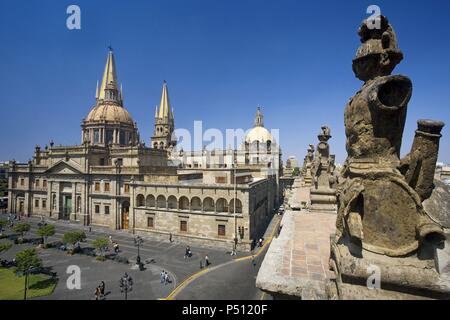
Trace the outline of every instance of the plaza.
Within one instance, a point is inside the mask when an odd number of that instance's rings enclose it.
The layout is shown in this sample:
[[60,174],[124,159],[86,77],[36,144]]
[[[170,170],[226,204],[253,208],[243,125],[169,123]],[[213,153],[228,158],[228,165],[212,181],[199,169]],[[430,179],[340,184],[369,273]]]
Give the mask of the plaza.
[[[56,273],[58,280],[57,286],[51,295],[35,299],[66,300],[94,300],[95,289],[102,280],[106,285],[105,300],[119,300],[124,299],[124,293],[120,291],[119,280],[125,272],[133,278],[134,282],[133,289],[128,294],[128,299],[133,300],[178,299],[182,300],[200,298],[218,300],[230,299],[234,297],[244,300],[253,299],[270,299],[257,288],[254,283],[254,279],[267,247],[258,254],[258,247],[253,251],[254,261],[250,259],[251,255],[241,253],[236,256],[231,256],[229,251],[214,248],[214,246],[206,247],[191,246],[192,256],[186,259],[185,254],[186,244],[159,240],[155,238],[144,238],[144,242],[140,250],[140,255],[145,266],[142,272],[136,267],[137,249],[134,243],[134,237],[127,232],[110,230],[98,227],[89,229],[74,223],[60,221],[54,223],[56,230],[56,234],[48,239],[49,243],[60,241],[64,233],[76,230],[84,230],[87,236],[86,242],[81,243],[82,247],[91,247],[91,243],[96,239],[111,237],[120,246],[119,256],[128,259],[128,264],[110,260],[98,261],[94,257],[82,254],[69,254],[56,248],[38,249],[39,256],[43,261],[44,267]],[[69,266],[78,266],[81,271],[81,289],[68,289],[67,282],[72,273],[67,273]],[[17,253],[27,248],[36,247],[36,245],[28,244],[13,245],[8,251],[0,253],[0,259],[9,261],[13,260]],[[31,239],[39,238],[36,233],[40,219],[34,218],[23,218],[20,222],[30,223],[32,227],[27,237]],[[160,273],[163,269],[168,273],[170,282],[166,284],[161,283]],[[211,264],[208,268],[200,269],[200,261],[204,261],[207,255]],[[278,220],[274,219],[269,229],[272,233]],[[0,215],[0,219],[6,219],[8,215]]]

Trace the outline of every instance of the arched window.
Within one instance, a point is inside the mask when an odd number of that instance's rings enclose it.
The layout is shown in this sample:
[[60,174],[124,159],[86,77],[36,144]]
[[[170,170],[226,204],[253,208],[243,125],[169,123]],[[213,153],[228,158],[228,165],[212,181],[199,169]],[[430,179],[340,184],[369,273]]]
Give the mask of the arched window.
[[187,197],[183,196],[179,199],[179,209],[182,210],[189,210],[189,199]]
[[164,149],[164,143],[162,142],[160,142],[160,149]]
[[142,194],[138,194],[140,195],[137,195],[136,200],[136,206],[139,207],[144,207],[145,205],[145,199],[143,195]]
[[216,205],[216,211],[220,213],[224,212],[228,212],[228,204],[227,200],[221,198],[217,200]]
[[270,154],[271,152],[271,147],[272,143],[269,139],[269,141],[267,141],[267,153]]
[[[240,200],[238,198],[236,201],[236,213],[242,213],[242,204]],[[233,198],[230,202],[230,206],[229,211],[230,213],[234,213],[234,200]]]
[[202,204],[200,198],[196,197],[193,197],[191,200],[191,210],[194,211],[201,211],[202,209]]
[[154,149],[158,149],[158,144],[156,141],[154,144]]
[[153,208],[155,207],[155,197],[152,195],[148,195],[146,198],[146,207]]
[[178,205],[177,207],[177,200],[175,196],[172,195],[168,197],[168,208],[171,209],[177,209]]
[[159,195],[157,199],[157,208],[167,208],[166,198],[162,195]]
[[204,199],[203,204],[203,211],[208,212],[213,212],[215,211],[214,200],[212,198],[208,197]]

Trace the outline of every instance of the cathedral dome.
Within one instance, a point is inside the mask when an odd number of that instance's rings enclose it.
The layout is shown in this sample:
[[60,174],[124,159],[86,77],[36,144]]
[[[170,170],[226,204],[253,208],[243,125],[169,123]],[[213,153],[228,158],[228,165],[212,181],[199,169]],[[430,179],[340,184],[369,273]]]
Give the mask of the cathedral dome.
[[134,122],[130,114],[126,109],[121,106],[113,104],[100,104],[93,108],[89,113],[84,122],[118,122],[126,124],[133,126]]
[[273,137],[269,131],[266,128],[262,127],[253,127],[246,136],[245,142],[250,143],[257,141],[261,142],[265,142],[269,141],[273,142]]

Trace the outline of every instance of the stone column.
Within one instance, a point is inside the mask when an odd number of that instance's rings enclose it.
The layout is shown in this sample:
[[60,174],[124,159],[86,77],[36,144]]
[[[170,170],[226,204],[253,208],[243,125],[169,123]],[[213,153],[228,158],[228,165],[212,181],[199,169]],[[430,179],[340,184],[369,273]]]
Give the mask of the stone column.
[[[13,191],[9,191],[8,194],[8,209],[7,209],[9,213],[12,213],[14,209],[13,200],[14,199],[13,195]],[[13,178],[13,174],[9,173],[8,178],[8,185],[9,189],[14,189]]]
[[52,182],[47,180],[47,203],[49,211],[48,212],[48,217],[51,217],[52,207],[52,192],[51,194],[52,187]]
[[78,217],[77,217],[76,213],[77,201],[77,195],[76,191],[77,183],[75,182],[73,183],[72,184],[72,204],[70,220],[72,220],[76,221]]
[[60,190],[60,184],[58,181],[56,190],[57,188],[55,195],[56,193],[56,209],[57,219],[61,218],[60,217],[61,212],[60,199],[61,195]]
[[135,191],[134,180],[132,180],[130,184],[130,207],[129,212],[130,210],[129,217],[129,231],[134,233],[135,223],[134,225],[135,217]]

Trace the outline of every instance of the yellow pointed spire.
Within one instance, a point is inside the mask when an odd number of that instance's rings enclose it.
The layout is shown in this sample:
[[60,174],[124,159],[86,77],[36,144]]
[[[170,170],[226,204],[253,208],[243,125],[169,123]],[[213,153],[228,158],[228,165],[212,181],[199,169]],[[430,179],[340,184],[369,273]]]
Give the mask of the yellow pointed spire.
[[160,118],[172,118],[172,114],[169,99],[168,91],[167,87],[167,83],[168,82],[164,81],[161,99],[158,116]]
[[111,90],[115,92],[116,97],[118,93],[118,85],[116,71],[115,62],[113,53],[112,48],[109,48],[109,51],[105,68],[98,96],[98,99],[105,100],[107,96],[106,93],[107,90]]

